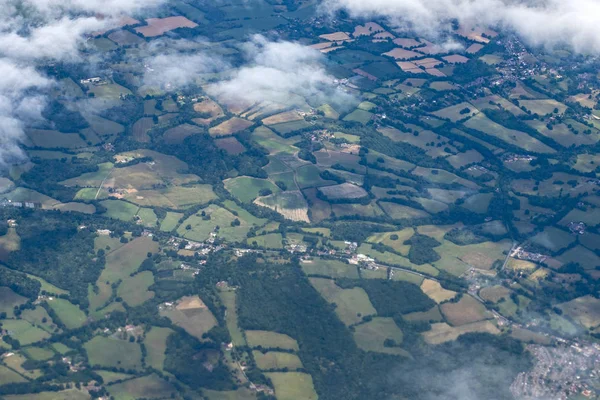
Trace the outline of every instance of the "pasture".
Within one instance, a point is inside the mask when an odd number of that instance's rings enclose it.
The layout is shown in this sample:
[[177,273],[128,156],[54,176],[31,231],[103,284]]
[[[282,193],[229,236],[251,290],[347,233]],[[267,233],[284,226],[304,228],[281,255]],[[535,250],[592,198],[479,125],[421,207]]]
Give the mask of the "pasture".
[[310,282],[317,291],[330,303],[335,305],[335,312],[343,323],[348,326],[356,324],[362,321],[363,317],[378,314],[371,303],[367,294],[362,288],[356,287],[349,289],[343,289],[336,285],[334,280],[319,278],[309,278]]
[[318,189],[327,199],[335,201],[338,200],[356,200],[367,197],[368,193],[361,187],[354,185],[350,183],[342,183],[342,184],[323,187]]
[[547,227],[541,232],[535,235],[531,240],[532,242],[545,248],[553,252],[558,252],[563,249],[571,245],[577,238],[565,231],[558,229],[554,227]]
[[270,233],[268,234],[251,237],[245,240],[247,243],[253,245],[256,243],[257,247],[268,249],[283,249],[282,239],[282,235],[279,233]]
[[160,230],[164,232],[170,232],[174,230],[179,224],[179,221],[183,216],[185,214],[173,212],[167,212],[165,218],[161,221]]
[[293,191],[280,192],[269,196],[257,198],[254,202],[256,204],[267,207],[275,211],[284,216],[284,217],[293,221],[302,221],[309,222],[308,212],[308,205],[304,197],[300,191],[295,190]]
[[301,360],[295,354],[284,352],[269,351],[264,353],[253,349],[252,355],[259,369],[264,370],[280,370],[286,368],[292,371],[303,367]]
[[310,276],[311,275],[327,276],[334,279],[337,278],[343,278],[358,279],[359,277],[356,265],[347,264],[337,260],[332,260],[316,258],[301,263],[302,269],[306,275]]
[[524,132],[510,129],[496,123],[492,121],[482,113],[481,113],[474,116],[463,124],[467,127],[476,130],[497,138],[507,143],[521,148],[527,151],[550,154],[556,152],[556,151],[543,143]]
[[394,322],[393,318],[374,317],[371,321],[356,326],[353,336],[355,341],[359,348],[368,351],[391,354],[398,355],[409,356],[408,352],[398,347],[387,347],[383,345],[387,338],[394,341],[396,345],[400,345],[403,340],[403,333]]
[[153,327],[145,334],[143,343],[145,344],[147,352],[146,359],[146,363],[157,370],[162,370],[164,361],[165,360],[166,342],[169,335],[174,332],[170,328],[160,327]]
[[133,307],[140,305],[146,301],[152,299],[154,296],[154,292],[149,290],[149,288],[154,282],[154,278],[152,272],[148,271],[144,271],[131,277],[125,277],[117,289],[117,296],[122,298],[125,303],[130,306]]
[[237,346],[246,346],[246,340],[238,323],[236,300],[236,294],[235,290],[220,290],[219,293],[220,298],[223,304],[226,308],[225,321],[233,343]]
[[27,298],[19,295],[12,290],[8,287],[4,286],[0,286],[0,312],[5,312],[9,317],[13,317],[13,309],[18,306],[27,302]]
[[597,299],[589,295],[580,297],[565,303],[563,303],[558,306],[564,313],[564,314],[583,326],[588,329],[597,327],[600,316],[600,300]]
[[81,327],[87,321],[87,317],[83,311],[77,306],[71,303],[67,300],[58,298],[54,298],[53,300],[47,300],[48,305],[52,308],[62,323],[69,329],[75,329]]
[[87,143],[76,133],[64,133],[53,130],[29,129],[26,133],[31,142],[32,146],[51,149],[52,148],[58,149],[62,148],[67,149],[72,149],[82,147],[86,147]]
[[[211,233],[215,232],[218,236],[230,241],[240,242],[246,239],[247,232],[251,229],[251,225],[246,221],[237,217],[228,210],[224,208],[212,204],[207,207],[192,215],[183,222],[177,229],[177,233],[184,238],[197,241],[203,241],[209,238]],[[232,225],[235,220],[239,220],[240,224],[236,226]],[[206,216],[201,216],[203,211]],[[218,225],[218,232],[215,231]]]
[[114,384],[107,387],[108,391],[115,400],[129,400],[133,398],[153,398],[158,399],[175,398],[178,390],[172,385],[158,376],[158,375],[153,374],[119,383]]
[[241,201],[247,203],[251,202],[260,195],[261,190],[269,190],[273,193],[279,192],[280,190],[277,186],[270,181],[246,176],[242,176],[232,179],[228,179],[224,181],[225,188],[235,197]]
[[297,372],[273,372],[264,374],[272,381],[274,387],[277,400],[314,400],[318,399],[317,393],[315,391],[312,378],[309,374]]
[[261,347],[265,349],[279,349],[295,351],[300,351],[296,340],[287,335],[275,332],[259,330],[246,330],[245,332],[248,345],[253,348]]
[[45,331],[36,327],[24,320],[5,319],[0,321],[2,324],[2,329],[6,330],[8,335],[13,338],[18,339],[21,345],[28,345],[48,338],[51,336]]

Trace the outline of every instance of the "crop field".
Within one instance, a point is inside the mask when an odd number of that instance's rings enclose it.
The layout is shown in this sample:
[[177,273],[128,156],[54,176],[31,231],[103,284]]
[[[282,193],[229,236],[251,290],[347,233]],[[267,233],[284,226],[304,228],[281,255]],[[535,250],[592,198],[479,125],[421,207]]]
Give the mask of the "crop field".
[[403,332],[397,326],[392,318],[375,317],[370,321],[356,326],[354,333],[354,340],[361,349],[368,351],[391,354],[398,355],[409,356],[408,352],[398,347],[385,347],[383,342],[387,339],[391,339],[399,346],[403,340]]
[[453,299],[457,293],[443,288],[439,282],[429,279],[425,279],[420,286],[421,289],[424,293],[438,304],[445,301]]
[[483,114],[480,113],[468,120],[464,125],[471,129],[477,130],[499,139],[509,144],[512,144],[525,150],[540,153],[555,153],[556,151],[538,140],[521,131],[509,129],[492,121]]
[[80,137],[78,133],[64,133],[52,130],[31,129],[27,131],[27,135],[33,146],[45,148],[58,148],[71,149],[88,146]]
[[255,200],[254,203],[271,209],[279,213],[289,220],[296,221],[302,221],[309,222],[308,213],[308,205],[304,197],[300,191],[287,191],[278,193],[265,197],[260,197]]
[[52,300],[48,300],[48,305],[54,310],[61,322],[69,329],[73,329],[81,327],[85,323],[87,318],[84,312],[77,306],[64,299],[55,298]]
[[282,113],[270,116],[262,120],[263,124],[268,126],[277,124],[301,120],[305,119],[296,111],[287,111]]
[[271,351],[264,353],[253,349],[252,355],[259,369],[264,370],[280,370],[285,368],[293,371],[303,367],[301,360],[299,359],[297,355],[285,352],[279,352]]
[[376,314],[377,312],[371,303],[367,294],[364,289],[356,287],[351,289],[343,289],[337,286],[333,280],[320,278],[309,278],[312,285],[329,303],[336,305],[335,311],[341,321],[348,326],[361,322],[363,317]]
[[209,129],[209,133],[213,136],[219,137],[224,136],[232,135],[241,131],[248,128],[253,125],[253,122],[237,117],[234,117],[216,126]]
[[154,278],[152,272],[148,271],[144,271],[132,277],[126,277],[119,286],[116,294],[124,300],[128,305],[132,307],[137,306],[154,297],[154,292],[147,289],[154,283]]
[[108,35],[108,38],[120,46],[131,46],[138,45],[144,42],[144,40],[138,36],[126,30],[118,30]]
[[253,131],[253,139],[259,144],[267,149],[271,155],[282,153],[293,154],[300,150],[292,145],[297,141],[294,139],[285,139],[276,134],[270,129],[264,126],[260,126]]
[[3,330],[6,330],[11,337],[18,339],[21,345],[26,345],[46,339],[51,336],[47,332],[30,324],[30,323],[24,320],[19,320],[5,319],[1,321]]
[[159,311],[160,315],[169,318],[173,324],[182,328],[191,335],[201,340],[203,334],[207,332],[217,324],[215,317],[198,296],[186,296],[177,301],[177,306],[173,307],[164,308]]
[[597,299],[589,295],[587,295],[559,305],[559,308],[563,310],[563,313],[586,328],[594,328],[599,325],[600,311],[600,300]]
[[486,310],[485,306],[469,295],[464,295],[457,303],[449,302],[442,304],[440,307],[442,313],[450,325],[454,326],[459,326],[468,324],[490,318],[492,316]]
[[299,350],[298,344],[296,340],[287,335],[274,332],[258,330],[247,330],[245,332],[248,345],[253,348],[261,347],[267,349],[279,349],[297,351]]
[[267,189],[274,193],[281,191],[275,184],[267,180],[244,176],[241,177],[230,179],[224,181],[225,188],[234,196],[243,202],[252,202],[255,198],[259,196],[261,190]]
[[311,125],[303,119],[294,121],[275,124],[271,125],[270,128],[281,135],[285,136],[293,132],[301,130],[311,126]]
[[341,217],[357,216],[360,217],[382,217],[385,215],[377,203],[373,202],[369,204],[364,205],[360,204],[332,204],[332,211],[336,216]]
[[342,183],[342,184],[323,187],[318,189],[327,199],[334,200],[341,200],[343,199],[354,200],[366,197],[368,194],[364,189],[358,186],[354,185],[350,183]]
[[139,142],[144,143],[150,142],[150,137],[148,134],[148,132],[154,125],[152,118],[146,117],[142,117],[132,125],[133,139]]
[[174,331],[169,328],[159,327],[152,327],[145,335],[143,343],[145,344],[147,352],[146,359],[147,364],[158,370],[162,370],[165,357],[166,343],[168,336]]
[[434,345],[456,340],[462,334],[473,332],[483,332],[497,335],[500,334],[500,330],[490,321],[481,321],[464,325],[457,327],[453,327],[444,322],[432,324],[432,330],[422,333],[424,340],[428,343]]
[[306,275],[314,275],[327,276],[333,278],[344,278],[357,279],[359,278],[356,266],[349,264],[347,264],[337,260],[331,260],[316,258],[309,261],[304,261],[301,265],[303,270]]
[[316,400],[318,397],[313,384],[312,378],[309,374],[297,372],[273,372],[265,374],[273,383],[277,400]]

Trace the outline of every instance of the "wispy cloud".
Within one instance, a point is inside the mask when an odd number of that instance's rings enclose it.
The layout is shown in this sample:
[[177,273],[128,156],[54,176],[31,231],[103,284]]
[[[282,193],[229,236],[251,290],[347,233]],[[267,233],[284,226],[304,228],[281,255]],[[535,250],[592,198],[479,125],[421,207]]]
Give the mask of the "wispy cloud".
[[245,65],[234,72],[231,78],[209,87],[209,93],[219,97],[230,103],[253,103],[266,101],[286,105],[296,105],[306,99],[312,99],[318,102],[334,97],[338,99],[350,96],[334,87],[334,78],[327,73],[322,63],[323,59],[321,53],[309,47],[294,42],[284,41],[271,41],[260,35],[256,35],[243,46],[243,52],[247,61]]
[[452,20],[457,21],[466,26],[479,26],[498,27],[514,31],[531,44],[548,46],[568,45],[577,53],[600,53],[600,2],[592,0],[419,0],[324,0],[323,7],[327,11],[345,10],[355,17],[384,17],[397,26],[414,30],[419,34],[432,37],[450,30]]
[[41,112],[45,105],[45,99],[39,91],[47,88],[54,83],[35,68],[38,64],[51,60],[62,60],[73,61],[78,60],[80,46],[85,40],[85,34],[101,29],[111,28],[122,15],[140,12],[146,8],[158,5],[164,0],[0,0],[0,169],[24,157],[19,145],[24,139],[24,126],[30,119],[41,118]]

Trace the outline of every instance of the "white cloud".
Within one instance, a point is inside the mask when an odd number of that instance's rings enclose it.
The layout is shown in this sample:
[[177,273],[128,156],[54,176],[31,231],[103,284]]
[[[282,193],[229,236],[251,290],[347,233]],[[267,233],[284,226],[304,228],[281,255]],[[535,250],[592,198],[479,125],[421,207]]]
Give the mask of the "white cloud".
[[322,64],[322,55],[318,51],[298,43],[282,41],[270,41],[258,34],[242,47],[249,63],[235,71],[231,79],[223,81],[208,88],[210,94],[218,96],[228,102],[252,103],[266,101],[287,105],[296,105],[304,99],[320,99],[324,100],[330,97],[342,98],[350,96],[336,89],[333,84],[334,78],[327,74]]
[[24,126],[27,121],[41,118],[41,113],[46,103],[45,98],[38,92],[54,83],[36,70],[35,66],[42,61],[51,60],[76,60],[79,56],[78,49],[85,40],[85,34],[115,26],[120,17],[159,5],[164,0],[0,0],[0,169],[23,157],[19,145],[24,137]]
[[506,29],[513,30],[531,44],[550,46],[566,44],[572,47],[574,51],[581,53],[600,53],[600,2],[594,0],[435,0],[324,0],[323,7],[327,10],[332,11],[343,9],[356,17],[384,17],[397,26],[413,29],[421,35],[435,36],[441,32],[448,31],[450,27],[450,21],[454,19],[467,26],[480,25],[490,27],[497,26]]

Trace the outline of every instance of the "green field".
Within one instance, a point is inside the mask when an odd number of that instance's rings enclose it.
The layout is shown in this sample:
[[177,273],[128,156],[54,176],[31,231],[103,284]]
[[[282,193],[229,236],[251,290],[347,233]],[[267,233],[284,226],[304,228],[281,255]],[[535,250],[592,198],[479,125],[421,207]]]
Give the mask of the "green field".
[[257,247],[271,249],[283,249],[282,240],[282,235],[279,233],[271,233],[264,235],[251,237],[246,240],[247,244],[254,245],[255,242]]
[[27,135],[33,144],[36,147],[61,149],[59,148],[71,149],[88,146],[77,133],[64,133],[52,130],[48,130],[32,129],[27,132]]
[[77,306],[64,299],[56,298],[52,300],[48,300],[48,304],[56,313],[61,322],[69,329],[73,329],[81,327],[85,323],[87,318],[84,312]]
[[343,289],[336,285],[334,280],[319,278],[309,278],[312,285],[329,303],[335,304],[335,311],[341,321],[348,326],[353,325],[362,321],[363,317],[375,315],[377,312],[371,303],[367,294],[364,289],[356,287],[349,289]]
[[174,230],[178,225],[180,220],[182,216],[183,218],[183,214],[174,212],[167,212],[166,216],[161,222],[160,226],[160,230],[164,232],[170,232]]
[[233,290],[220,290],[219,295],[223,304],[226,308],[226,313],[225,318],[227,327],[229,331],[233,344],[237,346],[244,346],[247,344],[244,336],[239,326],[238,322],[236,302],[236,292]]
[[112,397],[113,395],[115,400],[125,400],[145,398],[153,398],[158,399],[175,398],[178,390],[172,385],[155,374],[146,376],[111,385],[107,388]]
[[297,355],[285,352],[280,352],[270,351],[265,353],[255,350],[251,352],[256,362],[258,368],[262,370],[278,370],[286,368],[291,370],[295,370],[303,367],[302,363]]
[[100,336],[96,336],[88,342],[83,345],[88,355],[90,366],[98,365],[102,367],[114,367],[128,369],[138,369],[142,367],[141,360],[142,355],[140,347],[138,343],[132,343],[127,340],[123,340]]
[[89,393],[75,389],[69,389],[64,391],[52,392],[46,392],[34,393],[22,395],[7,395],[3,397],[7,400],[89,400],[90,398]]
[[281,191],[275,184],[267,180],[243,176],[240,177],[224,181],[226,189],[234,196],[243,202],[252,202],[255,198],[259,196],[259,192],[264,189],[267,189],[274,193]]
[[13,309],[18,306],[27,302],[28,299],[24,297],[19,295],[9,288],[4,286],[0,286],[0,312],[6,312],[9,317],[13,317]]
[[105,200],[100,202],[101,205],[106,208],[106,217],[127,221],[132,221],[134,217],[137,213],[139,209],[139,206],[124,201],[118,200]]
[[[241,241],[245,239],[250,226],[245,220],[238,218],[228,210],[213,204],[186,219],[177,229],[177,233],[184,238],[197,241],[203,241],[209,238],[211,233],[215,232],[218,225],[218,236],[230,241]],[[231,225],[237,218],[240,222],[240,225],[236,226]],[[202,211],[206,214],[206,218],[201,216]]]
[[302,262],[301,265],[303,270],[306,275],[314,275],[327,276],[333,278],[343,278],[358,279],[358,274],[356,266],[354,265],[347,264],[337,260],[330,260],[317,258],[311,259],[313,260]]
[[258,330],[246,330],[246,338],[249,346],[254,348],[258,347],[289,350],[298,351],[299,349],[297,341],[287,335],[274,332]]
[[27,382],[27,380],[23,377],[17,373],[10,369],[4,366],[0,365],[0,385],[3,385],[13,383],[18,383]]
[[277,400],[316,400],[318,397],[315,391],[312,379],[310,375],[304,373],[294,372],[275,372],[265,374],[271,381],[273,383]]
[[42,329],[49,333],[53,333],[57,327],[56,326],[46,310],[41,306],[37,306],[33,309],[28,309],[24,310],[21,314],[21,318]]
[[117,295],[122,298],[125,303],[132,307],[137,306],[154,297],[154,292],[148,289],[154,282],[154,278],[152,272],[148,271],[144,271],[132,277],[125,277],[117,289]]
[[385,347],[383,342],[387,339],[391,339],[398,345],[402,344],[403,337],[403,333],[397,326],[392,318],[375,317],[369,322],[359,325],[355,327],[354,338],[358,346],[364,350],[369,351],[392,354],[399,355],[409,355],[406,351],[398,347]]
[[55,352],[49,349],[40,347],[29,347],[24,349],[24,353],[26,354],[28,358],[38,361],[45,360],[47,360],[51,358],[55,355]]
[[24,320],[5,319],[0,321],[4,330],[6,330],[11,337],[18,339],[22,346],[37,342],[50,337],[50,335],[45,331],[32,325],[28,322]]
[[145,344],[147,352],[146,361],[147,364],[158,370],[162,370],[165,357],[166,345],[166,341],[168,337],[173,331],[173,329],[161,327],[152,327],[145,335],[143,343]]

